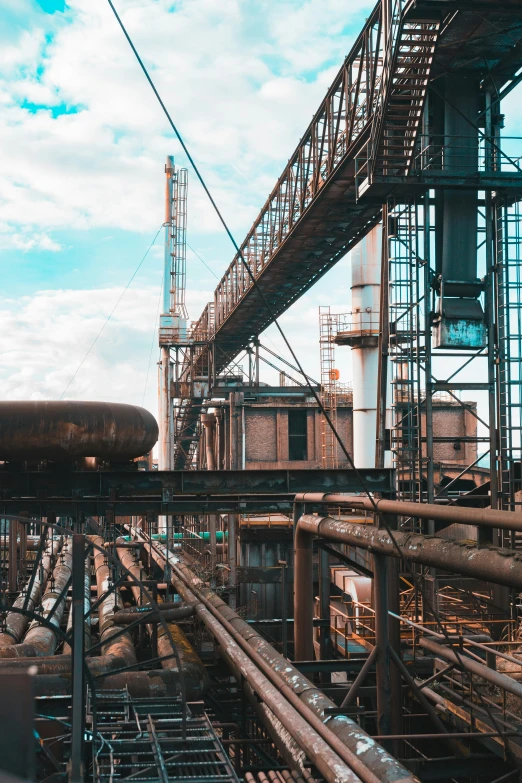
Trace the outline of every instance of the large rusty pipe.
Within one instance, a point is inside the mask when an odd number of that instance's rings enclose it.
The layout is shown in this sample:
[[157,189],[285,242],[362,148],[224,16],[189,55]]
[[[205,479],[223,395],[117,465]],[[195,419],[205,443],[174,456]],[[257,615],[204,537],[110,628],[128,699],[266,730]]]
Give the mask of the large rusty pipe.
[[173,584],[186,601],[187,585],[205,605],[209,606],[241,644],[252,658],[281,691],[285,691],[289,700],[320,730],[319,724],[323,723],[322,730],[327,728],[340,742],[338,754],[349,753],[352,767],[364,781],[377,779],[385,783],[418,783],[418,779],[413,775],[347,716],[330,716],[326,711],[337,706],[279,653],[220,598],[161,544],[149,541],[145,547],[162,569],[167,558],[174,573]]
[[[27,601],[27,609],[32,612],[40,603],[42,593],[45,589],[48,577],[54,565],[54,559],[60,549],[62,541],[61,537],[54,537],[52,530],[48,532],[46,544],[42,558],[37,570],[31,589],[31,593]],[[29,625],[29,618],[17,612],[12,611],[7,614],[5,622],[5,629],[0,635],[0,650],[20,643]],[[25,604],[27,591],[29,587],[29,583],[20,594],[13,604],[13,608],[22,609]]]
[[313,615],[314,597],[312,572],[313,574],[313,556],[312,537],[298,527],[295,531],[294,542],[294,649],[296,661],[308,661],[314,659],[313,634]]
[[[162,669],[171,673],[172,679],[183,677],[191,698],[200,698],[208,687],[209,681],[206,668],[181,629],[175,624],[175,620],[184,619],[192,611],[190,607],[185,606],[170,610],[173,616],[169,619],[164,612],[164,620],[172,619],[167,625],[177,650],[173,649],[170,639],[163,624],[159,624],[157,630],[157,651],[160,658]],[[126,567],[132,575],[138,579],[142,578],[141,570],[136,561],[134,551],[123,547],[117,547],[117,553],[122,565]],[[141,607],[144,597],[141,588],[136,582],[131,582],[131,589],[137,606]],[[125,620],[125,613],[119,612],[115,618],[117,622],[122,622],[121,617]],[[152,637],[153,633],[152,623],[147,625],[148,634]],[[178,670],[175,654],[177,652],[179,658],[181,674]],[[123,542],[119,538],[116,544]]]
[[199,600],[189,588],[173,575],[173,582],[186,602],[193,605],[197,614],[211,632],[235,667],[250,685],[257,695],[269,708],[317,768],[328,783],[360,783],[361,779],[345,763],[278,690],[243,651],[223,626]]
[[511,677],[505,674],[492,669],[476,660],[467,656],[464,651],[459,650],[458,655],[450,648],[426,638],[420,638],[419,645],[433,654],[470,672],[486,680],[495,686],[522,699],[522,684]]
[[393,540],[388,532],[373,525],[312,515],[303,515],[298,522],[298,530],[313,536],[317,536],[397,558],[402,558],[411,562],[434,567],[502,585],[522,589],[522,554],[515,550],[486,546],[479,548],[475,545],[465,542],[458,542],[420,534],[393,531]]
[[373,512],[377,510],[383,513],[458,524],[474,525],[479,527],[500,528],[508,530],[522,531],[522,512],[505,511],[486,508],[466,508],[436,504],[420,503],[382,499],[371,499],[367,497],[357,497],[340,494],[306,493],[300,493],[295,496],[295,502],[306,503],[328,503],[334,505],[346,506],[352,509]]
[[[24,547],[26,551],[35,551],[38,549],[40,541],[40,536],[28,536],[23,543],[19,537],[16,544],[18,550],[24,549]],[[2,537],[1,541],[3,550],[5,544],[6,549],[11,546],[11,542],[10,537],[4,538]],[[23,530],[23,527],[21,526],[20,534]],[[6,551],[4,548],[4,552]]]
[[55,628],[59,630],[65,607],[67,584],[70,578],[72,570],[72,553],[69,546],[69,539],[66,539],[60,555],[59,560],[52,573],[52,580],[48,580],[46,591],[42,599],[42,608],[41,613],[44,619],[51,616],[48,625],[36,620],[32,621],[26,634],[23,643],[0,649],[0,658],[34,657],[54,655],[57,643],[57,636]]
[[130,634],[126,631],[111,642],[111,637],[125,628],[117,625],[115,613],[123,608],[123,603],[118,589],[110,592],[111,582],[111,575],[105,552],[103,550],[104,540],[98,536],[89,536],[90,540],[96,545],[94,552],[94,561],[98,600],[105,596],[98,608],[99,628],[100,641],[103,642],[102,651],[105,661],[105,665],[109,668],[117,668],[130,666],[136,663],[136,656],[134,646]]
[[201,414],[201,422],[204,428],[205,434],[206,461],[207,465],[207,470],[216,470],[214,446],[214,432],[215,418],[214,414],[207,414]]
[[59,401],[0,401],[0,460],[69,460],[81,457],[99,457],[125,460],[140,456],[150,451],[158,439],[158,426],[152,414],[138,406],[117,403],[63,400]]

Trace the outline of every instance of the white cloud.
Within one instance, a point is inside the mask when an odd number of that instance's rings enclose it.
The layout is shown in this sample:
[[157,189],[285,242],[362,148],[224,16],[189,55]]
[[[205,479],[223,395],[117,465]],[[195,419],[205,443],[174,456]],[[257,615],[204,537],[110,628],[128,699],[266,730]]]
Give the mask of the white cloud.
[[[179,151],[162,113],[106,3],[70,0],[67,15],[34,15],[34,25],[2,50],[0,91],[4,108],[0,122],[0,146],[10,154],[4,157],[0,179],[0,200],[4,221],[15,227],[43,226],[49,230],[103,226],[149,231],[162,219],[162,165],[166,152]],[[315,110],[326,88],[322,73],[345,54],[350,39],[342,32],[347,10],[341,0],[272,3],[246,0],[181,2],[174,7],[166,0],[121,0],[120,11],[167,104],[205,174],[216,199],[238,233],[248,227]],[[201,189],[192,181],[191,214],[198,214],[198,231],[216,231],[219,226]],[[28,104],[44,105],[56,109],[29,110]],[[55,116],[57,108],[78,111]],[[370,7],[368,0],[360,0],[358,7]]]
[[[61,249],[53,233],[63,230],[82,232],[87,245],[90,229],[141,231],[151,235],[163,219],[163,164],[167,152],[184,162],[162,113],[106,3],[89,0],[69,0],[67,14],[36,14],[29,0],[11,1],[27,28],[0,49],[0,145],[4,152],[0,174],[0,248],[14,248],[23,253]],[[356,14],[373,6],[370,0],[337,0],[181,0],[174,5],[168,0],[118,0],[118,8],[156,83],[238,240],[253,221],[319,104],[363,21]],[[93,287],[89,290],[44,290],[20,300],[6,299],[0,304],[0,397],[7,399],[60,398],[122,291],[116,288]],[[157,338],[153,333],[159,292],[153,287],[130,289],[66,392],[68,398],[117,400],[141,404],[152,350],[145,404],[155,413]],[[315,288],[281,319],[288,336],[309,373],[318,377],[318,304],[327,303],[347,310],[348,288],[343,284]],[[223,231],[193,173],[189,177],[189,240],[194,247],[212,246],[212,234]],[[188,290],[189,314],[196,319],[211,295],[213,283],[205,290]],[[264,339],[290,358],[273,328]],[[347,351],[340,359],[342,380],[350,380]],[[218,274],[223,270],[211,249],[203,254]],[[353,30],[344,29],[355,18]]]
[[[145,403],[154,413],[156,409],[156,363],[158,355],[157,335],[154,331],[160,289],[150,286],[129,289],[108,323],[107,318],[121,294],[121,289],[113,288],[90,290],[42,290],[34,296],[14,300],[4,299],[0,305],[0,399],[59,399],[67,388],[65,396],[71,399],[111,400],[142,404],[150,356],[151,358]],[[190,294],[189,306],[199,313],[206,301],[203,294]],[[98,335],[98,340],[89,355],[89,350]]]

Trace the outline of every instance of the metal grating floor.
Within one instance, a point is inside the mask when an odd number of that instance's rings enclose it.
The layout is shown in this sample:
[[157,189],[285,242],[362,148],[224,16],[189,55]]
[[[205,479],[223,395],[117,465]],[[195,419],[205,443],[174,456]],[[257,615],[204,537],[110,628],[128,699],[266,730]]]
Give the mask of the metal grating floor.
[[96,719],[96,741],[93,745],[93,780],[97,783],[111,783],[125,780],[138,781],[142,783],[166,783],[170,780],[187,781],[194,783],[239,783],[229,759],[207,716],[192,716],[188,710],[184,733],[181,701],[174,699],[131,699],[127,693],[121,692],[106,692],[96,698],[95,710],[92,700],[88,700],[89,717]]

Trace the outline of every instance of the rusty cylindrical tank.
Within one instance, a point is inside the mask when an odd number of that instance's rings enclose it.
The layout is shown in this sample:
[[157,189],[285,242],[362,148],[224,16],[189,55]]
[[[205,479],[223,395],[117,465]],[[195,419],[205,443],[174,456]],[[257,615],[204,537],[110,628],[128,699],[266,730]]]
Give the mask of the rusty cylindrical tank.
[[80,457],[92,457],[109,458],[122,461],[143,455],[152,449],[158,438],[158,427],[155,419],[150,412],[138,406],[106,402],[60,401],[0,401],[0,460],[15,461],[42,459],[65,461]]

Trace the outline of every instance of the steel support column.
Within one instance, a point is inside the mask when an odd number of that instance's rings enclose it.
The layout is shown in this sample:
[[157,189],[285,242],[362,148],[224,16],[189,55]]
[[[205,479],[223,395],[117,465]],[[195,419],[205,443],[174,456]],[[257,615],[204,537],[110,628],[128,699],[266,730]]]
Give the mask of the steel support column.
[[69,777],[70,783],[80,783],[84,778],[85,697],[84,641],[84,634],[85,550],[85,537],[81,534],[74,534],[72,548],[72,721],[70,773]]

